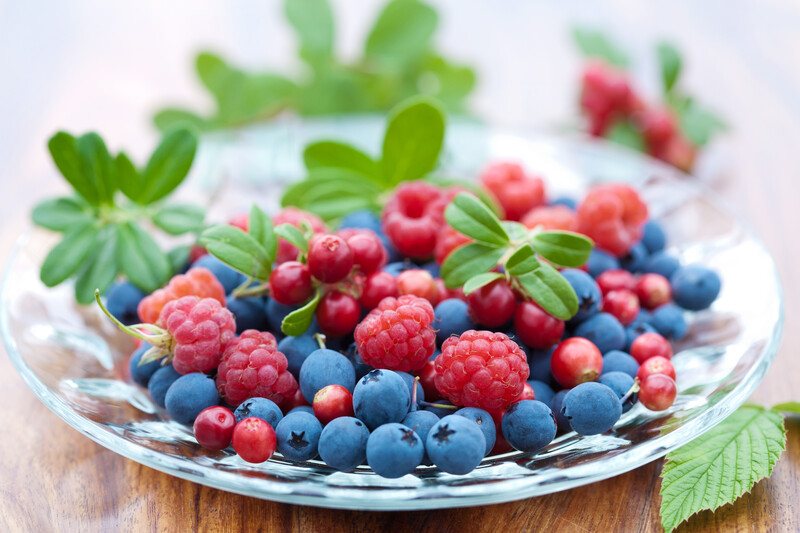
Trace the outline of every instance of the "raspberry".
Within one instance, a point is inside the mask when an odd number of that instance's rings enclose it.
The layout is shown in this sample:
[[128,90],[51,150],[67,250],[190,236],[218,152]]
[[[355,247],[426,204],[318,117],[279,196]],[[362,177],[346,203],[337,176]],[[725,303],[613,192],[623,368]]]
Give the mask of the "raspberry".
[[439,264],[443,264],[448,255],[457,248],[465,244],[472,242],[470,238],[457,231],[450,226],[445,224],[440,230],[438,235],[434,252],[435,261]]
[[694,165],[697,155],[697,148],[687,139],[679,133],[673,137],[669,143],[667,143],[662,152],[652,154],[657,158],[661,159],[685,172],[690,171]]
[[529,369],[525,355],[521,348],[505,334],[486,331],[468,330],[459,337],[451,337],[443,343],[442,352],[435,360],[436,375],[435,382],[437,390],[447,399],[459,406],[478,407],[491,412],[504,409],[518,398],[523,391],[524,385],[529,375]]
[[590,133],[595,136],[603,136],[614,119],[627,116],[640,106],[639,100],[632,90],[626,74],[615,69],[607,64],[597,61],[593,61],[586,65],[582,76],[580,102],[581,108],[590,120]]
[[[308,224],[315,234],[325,232],[327,228],[322,220],[316,215],[294,207],[286,207],[274,216],[272,221],[274,225],[289,223],[302,230],[304,223]],[[287,261],[296,260],[299,253],[298,249],[287,241],[279,238],[276,256],[276,263],[281,263]]]
[[154,292],[140,301],[138,308],[139,319],[144,323],[155,324],[163,308],[169,302],[185,296],[196,296],[200,298],[213,298],[223,305],[225,304],[225,290],[212,272],[205,268],[197,267],[191,269],[185,274],[180,274],[173,277],[165,287]]
[[663,154],[666,148],[678,131],[677,121],[672,112],[666,108],[650,108],[645,110],[635,118],[642,132],[647,148],[648,153],[652,155]]
[[541,178],[528,176],[519,164],[507,162],[493,163],[484,170],[480,178],[484,187],[490,191],[504,210],[506,219],[516,221],[534,208],[544,203],[544,184]]
[[440,189],[432,185],[422,182],[409,182],[398,187],[384,208],[382,218],[383,229],[393,245],[402,255],[416,259],[426,259],[432,255],[436,245],[438,233],[444,222],[444,209],[447,200]]
[[577,219],[575,211],[563,205],[554,205],[552,206],[543,206],[535,208],[522,217],[521,222],[527,227],[532,229],[538,226],[545,230],[554,230],[577,231]]
[[591,189],[578,208],[578,231],[592,238],[599,247],[619,257],[625,256],[634,244],[640,240],[648,215],[647,207],[633,187],[622,184],[604,184]]
[[288,369],[288,363],[284,354],[278,351],[275,337],[270,333],[247,329],[239,338],[232,341],[226,347],[220,363],[216,380],[219,393],[228,404],[235,406],[250,398],[261,397],[269,399],[279,405],[293,398],[298,388],[297,382]]
[[360,354],[366,364],[376,368],[404,371],[418,370],[423,367],[435,350],[436,344],[436,335],[431,325],[434,318],[433,308],[427,300],[411,295],[404,295],[397,298],[385,298],[364,319],[355,329],[355,340]]

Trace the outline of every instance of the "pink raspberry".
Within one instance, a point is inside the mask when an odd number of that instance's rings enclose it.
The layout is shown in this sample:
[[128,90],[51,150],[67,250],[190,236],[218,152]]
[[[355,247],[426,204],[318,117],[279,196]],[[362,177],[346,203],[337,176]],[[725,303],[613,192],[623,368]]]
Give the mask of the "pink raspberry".
[[416,259],[427,259],[433,255],[439,230],[444,222],[444,209],[447,203],[447,196],[438,188],[427,183],[417,181],[403,184],[397,187],[384,208],[382,218],[383,229],[394,246],[402,255]]
[[220,363],[216,380],[219,393],[228,404],[235,406],[250,398],[259,397],[267,398],[280,405],[292,398],[296,393],[298,386],[294,377],[288,370],[288,363],[284,354],[277,350],[276,338],[270,333],[253,330],[246,330],[240,336],[229,343],[225,350]]
[[434,379],[437,391],[456,405],[482,408],[491,412],[500,409],[504,409],[519,397],[529,376],[529,369],[525,355],[518,345],[505,334],[488,331],[468,330],[459,337],[451,337],[443,343],[442,352],[435,360],[436,375]]
[[224,288],[211,271],[202,267],[194,267],[185,274],[175,275],[166,286],[155,291],[141,300],[138,306],[138,314],[143,323],[155,324],[162,310],[168,302],[172,301],[184,296],[196,296],[200,298],[212,298],[224,305],[226,301]]
[[527,213],[534,208],[543,204],[545,199],[544,183],[541,178],[528,175],[520,164],[508,162],[499,162],[489,165],[483,172],[480,178],[483,185],[496,199],[505,212],[505,218],[514,221],[518,221]]
[[[325,224],[317,215],[302,210],[294,207],[286,207],[274,215],[272,221],[274,225],[289,223],[302,230],[303,223],[307,223],[312,229],[315,234],[327,231]],[[279,239],[276,257],[276,263],[281,263],[296,260],[299,252],[297,248],[283,239]]]
[[635,189],[625,184],[608,183],[593,187],[584,198],[577,211],[578,223],[578,231],[592,238],[598,247],[620,257],[625,256],[633,245],[641,239],[644,225],[648,217],[648,208]]
[[359,352],[365,363],[372,367],[403,371],[417,370],[423,367],[435,350],[435,332],[431,326],[434,316],[433,308],[427,300],[413,295],[404,295],[397,298],[384,298],[363,320],[355,329],[355,338]]
[[603,136],[615,119],[628,116],[642,105],[639,99],[632,89],[626,74],[605,63],[598,61],[592,61],[586,65],[582,76],[580,102],[583,113],[588,117],[590,133],[595,136]]
[[181,374],[196,372],[208,373],[216,369],[226,344],[235,337],[235,321],[231,312],[213,298],[199,298],[195,296],[186,296],[168,302],[161,311],[156,325],[165,329],[171,339],[168,347],[175,370]]

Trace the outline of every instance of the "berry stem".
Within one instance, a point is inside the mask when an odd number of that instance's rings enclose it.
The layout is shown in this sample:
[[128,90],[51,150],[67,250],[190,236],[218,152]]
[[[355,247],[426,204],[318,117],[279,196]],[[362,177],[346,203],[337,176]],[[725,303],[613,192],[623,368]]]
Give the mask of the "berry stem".
[[326,348],[326,336],[321,333],[317,333],[313,336],[321,350]]
[[631,396],[639,391],[640,387],[638,378],[635,378],[634,382],[630,389],[626,393],[620,400],[621,404],[625,404]]
[[[110,313],[101,301],[99,289],[95,289],[95,300],[102,311],[112,322],[120,330],[130,336],[137,338],[154,346],[163,346],[169,343],[171,337],[169,333],[164,329],[152,324],[136,324],[131,326],[127,326],[120,322],[115,316]],[[144,330],[151,333],[143,333],[138,330]]]
[[419,376],[415,376],[414,378],[412,390],[412,406],[416,406],[417,404],[417,387],[420,381],[420,380]]
[[459,408],[456,406],[452,405],[435,403],[427,402],[421,402],[421,406],[422,405],[426,407],[432,407],[442,409],[452,410],[456,410]]
[[267,295],[269,294],[269,283],[265,282],[255,285],[250,285],[255,281],[253,277],[248,276],[246,280],[232,291],[232,295],[236,298]]

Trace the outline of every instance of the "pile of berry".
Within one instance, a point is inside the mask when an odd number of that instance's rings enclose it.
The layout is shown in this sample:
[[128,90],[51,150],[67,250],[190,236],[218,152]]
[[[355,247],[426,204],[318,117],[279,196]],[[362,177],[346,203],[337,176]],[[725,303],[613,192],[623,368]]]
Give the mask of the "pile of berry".
[[[321,458],[330,468],[349,472],[365,462],[379,475],[394,478],[411,473],[422,464],[453,474],[467,474],[488,455],[514,449],[533,454],[551,442],[559,431],[590,435],[607,432],[637,401],[650,410],[666,410],[677,395],[671,342],[687,335],[686,312],[707,309],[719,294],[720,280],[715,272],[698,265],[683,265],[666,248],[665,234],[635,190],[626,185],[610,184],[593,187],[579,203],[567,198],[547,200],[543,182],[515,164],[498,162],[482,173],[481,186],[497,203],[508,221],[517,221],[534,233],[543,229],[580,232],[596,243],[585,266],[560,270],[577,297],[578,311],[568,320],[559,320],[524,295],[498,268],[488,273],[492,281],[470,291],[445,287],[439,267],[450,254],[471,242],[446,222],[445,209],[459,190],[417,181],[397,186],[379,216],[367,210],[346,215],[334,233],[315,215],[288,207],[273,217],[273,224],[290,224],[304,240],[291,231],[281,231],[267,283],[253,288],[245,276],[198,248],[191,268],[148,296],[122,281],[106,293],[107,309],[123,330],[144,341],[130,359],[130,375],[175,422],[192,426],[198,444],[210,450],[232,449],[246,462],[261,463],[277,451],[290,462]],[[304,333],[285,336],[287,317],[310,302],[317,306]],[[251,215],[230,222],[243,229],[254,223]]]

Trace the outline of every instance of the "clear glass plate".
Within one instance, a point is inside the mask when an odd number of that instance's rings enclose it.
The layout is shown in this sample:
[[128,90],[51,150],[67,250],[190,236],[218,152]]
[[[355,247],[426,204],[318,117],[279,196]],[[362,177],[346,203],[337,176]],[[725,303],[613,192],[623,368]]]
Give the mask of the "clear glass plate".
[[[170,421],[150,401],[145,391],[127,381],[127,358],[133,346],[93,308],[76,306],[69,286],[46,290],[38,279],[38,268],[54,237],[36,229],[22,237],[7,266],[1,292],[0,324],[8,353],[21,375],[44,404],[78,431],[119,454],[169,474],[228,491],[281,502],[347,509],[400,510],[441,508],[505,502],[568,489],[623,473],[660,457],[708,430],[745,401],[761,380],[777,350],[783,318],[779,280],[771,257],[742,221],[712,195],[675,170],[622,149],[588,140],[491,132],[477,124],[465,123],[450,129],[444,167],[461,176],[474,176],[477,166],[492,158],[517,159],[546,178],[550,192],[578,195],[590,183],[606,180],[630,181],[642,189],[654,216],[665,224],[672,249],[687,262],[699,261],[719,271],[723,281],[721,296],[711,310],[690,316],[690,335],[676,347],[675,363],[680,393],[675,405],[668,412],[652,413],[638,406],[625,415],[610,433],[589,437],[564,434],[535,456],[515,452],[489,458],[466,477],[443,474],[430,467],[420,467],[415,473],[393,481],[376,476],[365,466],[349,474],[335,472],[316,460],[294,465],[277,456],[262,465],[248,465],[230,452],[210,453],[197,446],[190,429]],[[211,199],[214,213],[230,214],[259,198],[265,206],[274,205],[283,182],[298,177],[300,148],[305,140],[332,133],[373,148],[382,123],[369,119],[364,123],[336,120],[313,125],[290,122],[211,138],[205,142],[193,180],[192,194]],[[226,184],[211,191],[201,186],[220,182]]]

